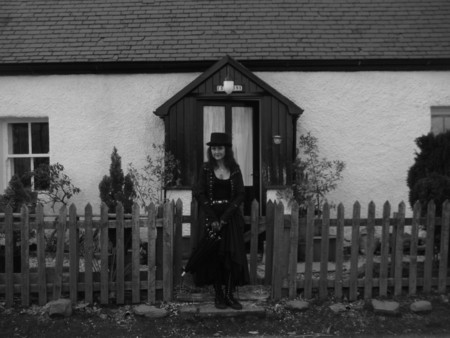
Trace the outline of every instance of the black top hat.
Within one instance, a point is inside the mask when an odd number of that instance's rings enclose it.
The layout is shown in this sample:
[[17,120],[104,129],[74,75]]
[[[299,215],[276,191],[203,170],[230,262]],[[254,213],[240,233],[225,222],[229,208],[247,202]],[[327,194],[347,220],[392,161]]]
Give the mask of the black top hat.
[[210,142],[207,143],[208,146],[226,146],[231,147],[232,144],[229,135],[225,133],[221,133],[216,132],[212,133],[211,132],[211,137]]

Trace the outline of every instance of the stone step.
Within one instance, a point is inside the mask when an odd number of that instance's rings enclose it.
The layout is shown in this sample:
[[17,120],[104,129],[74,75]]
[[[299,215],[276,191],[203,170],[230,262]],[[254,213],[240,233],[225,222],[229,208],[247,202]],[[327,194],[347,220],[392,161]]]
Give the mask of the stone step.
[[248,316],[265,317],[266,313],[265,308],[259,305],[254,302],[245,301],[240,303],[244,306],[242,310],[235,310],[230,308],[224,309],[219,309],[215,308],[214,303],[201,303],[185,305],[181,306],[179,310],[179,315],[186,317],[220,317],[233,317]]

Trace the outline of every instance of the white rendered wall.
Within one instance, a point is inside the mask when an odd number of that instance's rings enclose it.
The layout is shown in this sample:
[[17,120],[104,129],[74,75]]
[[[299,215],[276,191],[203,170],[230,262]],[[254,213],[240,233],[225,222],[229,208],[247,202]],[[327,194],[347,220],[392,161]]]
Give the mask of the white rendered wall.
[[[164,121],[153,114],[154,110],[194,79],[192,74],[173,74],[171,75],[80,75],[0,77],[0,120],[4,117],[48,117],[50,132],[50,163],[61,162],[75,185],[81,188],[81,193],[72,200],[78,208],[84,208],[86,203],[90,202],[95,213],[99,213],[100,202],[98,185],[104,175],[109,175],[110,158],[114,145],[122,159],[122,168],[126,174],[128,163],[132,162],[137,168],[141,168],[145,162],[146,155],[151,153],[153,143],[160,144],[164,141]],[[2,193],[7,183],[5,174],[1,173]],[[4,139],[4,135],[0,135],[0,139]]]
[[[331,202],[344,203],[346,215],[350,215],[353,203],[358,200],[362,207],[362,217],[366,216],[368,202],[374,201],[380,216],[382,205],[386,200],[391,202],[393,211],[397,209],[398,203],[405,201],[409,210],[406,180],[407,170],[413,164],[415,148],[414,139],[430,131],[430,106],[450,105],[450,72],[286,72],[282,73],[255,73],[262,79],[300,106],[305,111],[299,120],[298,133],[310,131],[318,138],[321,156],[344,161],[347,166],[344,172],[344,179],[336,191],[328,196]],[[155,75],[81,75],[0,77],[0,120],[11,117],[48,117],[50,126],[50,151],[51,163],[59,162],[64,165],[68,174],[82,191],[73,201],[79,209],[84,207],[90,201],[96,214],[100,206],[98,185],[103,176],[109,173],[110,157],[113,146],[117,147],[125,172],[129,162],[141,168],[147,154],[151,153],[151,145],[162,143],[164,138],[163,121],[154,115],[153,111],[194,79],[199,74],[159,74]],[[1,164],[0,188],[2,193],[8,181]],[[0,140],[4,141],[6,136],[0,134]]]
[[346,217],[351,215],[354,201],[359,201],[361,205],[362,217],[367,217],[367,207],[370,200],[376,204],[378,217],[382,214],[382,207],[385,201],[391,202],[391,211],[397,211],[399,202],[404,201],[407,207],[407,213],[411,214],[408,199],[408,189],[406,183],[407,171],[413,163],[416,149],[415,138],[430,132],[430,106],[450,105],[450,72],[386,72],[316,73],[272,73],[258,74],[261,78],[304,109],[304,113],[299,120],[298,133],[310,131],[319,139],[320,154],[330,160],[337,159],[345,162],[344,180],[340,183],[337,190],[329,196],[329,202],[344,203]]

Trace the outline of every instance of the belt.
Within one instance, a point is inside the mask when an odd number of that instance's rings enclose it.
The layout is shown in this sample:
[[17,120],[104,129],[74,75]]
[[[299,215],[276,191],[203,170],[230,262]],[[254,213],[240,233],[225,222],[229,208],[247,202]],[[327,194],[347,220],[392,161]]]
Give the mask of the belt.
[[211,203],[211,205],[224,204],[229,203],[229,201],[227,200],[213,200]]

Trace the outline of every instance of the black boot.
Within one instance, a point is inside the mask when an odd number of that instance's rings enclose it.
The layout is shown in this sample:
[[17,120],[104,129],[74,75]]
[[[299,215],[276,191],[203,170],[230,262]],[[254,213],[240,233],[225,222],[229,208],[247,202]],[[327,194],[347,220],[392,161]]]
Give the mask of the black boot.
[[234,298],[233,294],[234,288],[231,282],[231,276],[225,288],[225,304],[231,308],[237,310],[242,310],[243,307],[241,303],[240,303]]
[[215,307],[218,309],[226,309],[227,307],[227,305],[225,301],[225,297],[221,285],[214,285],[215,295]]

